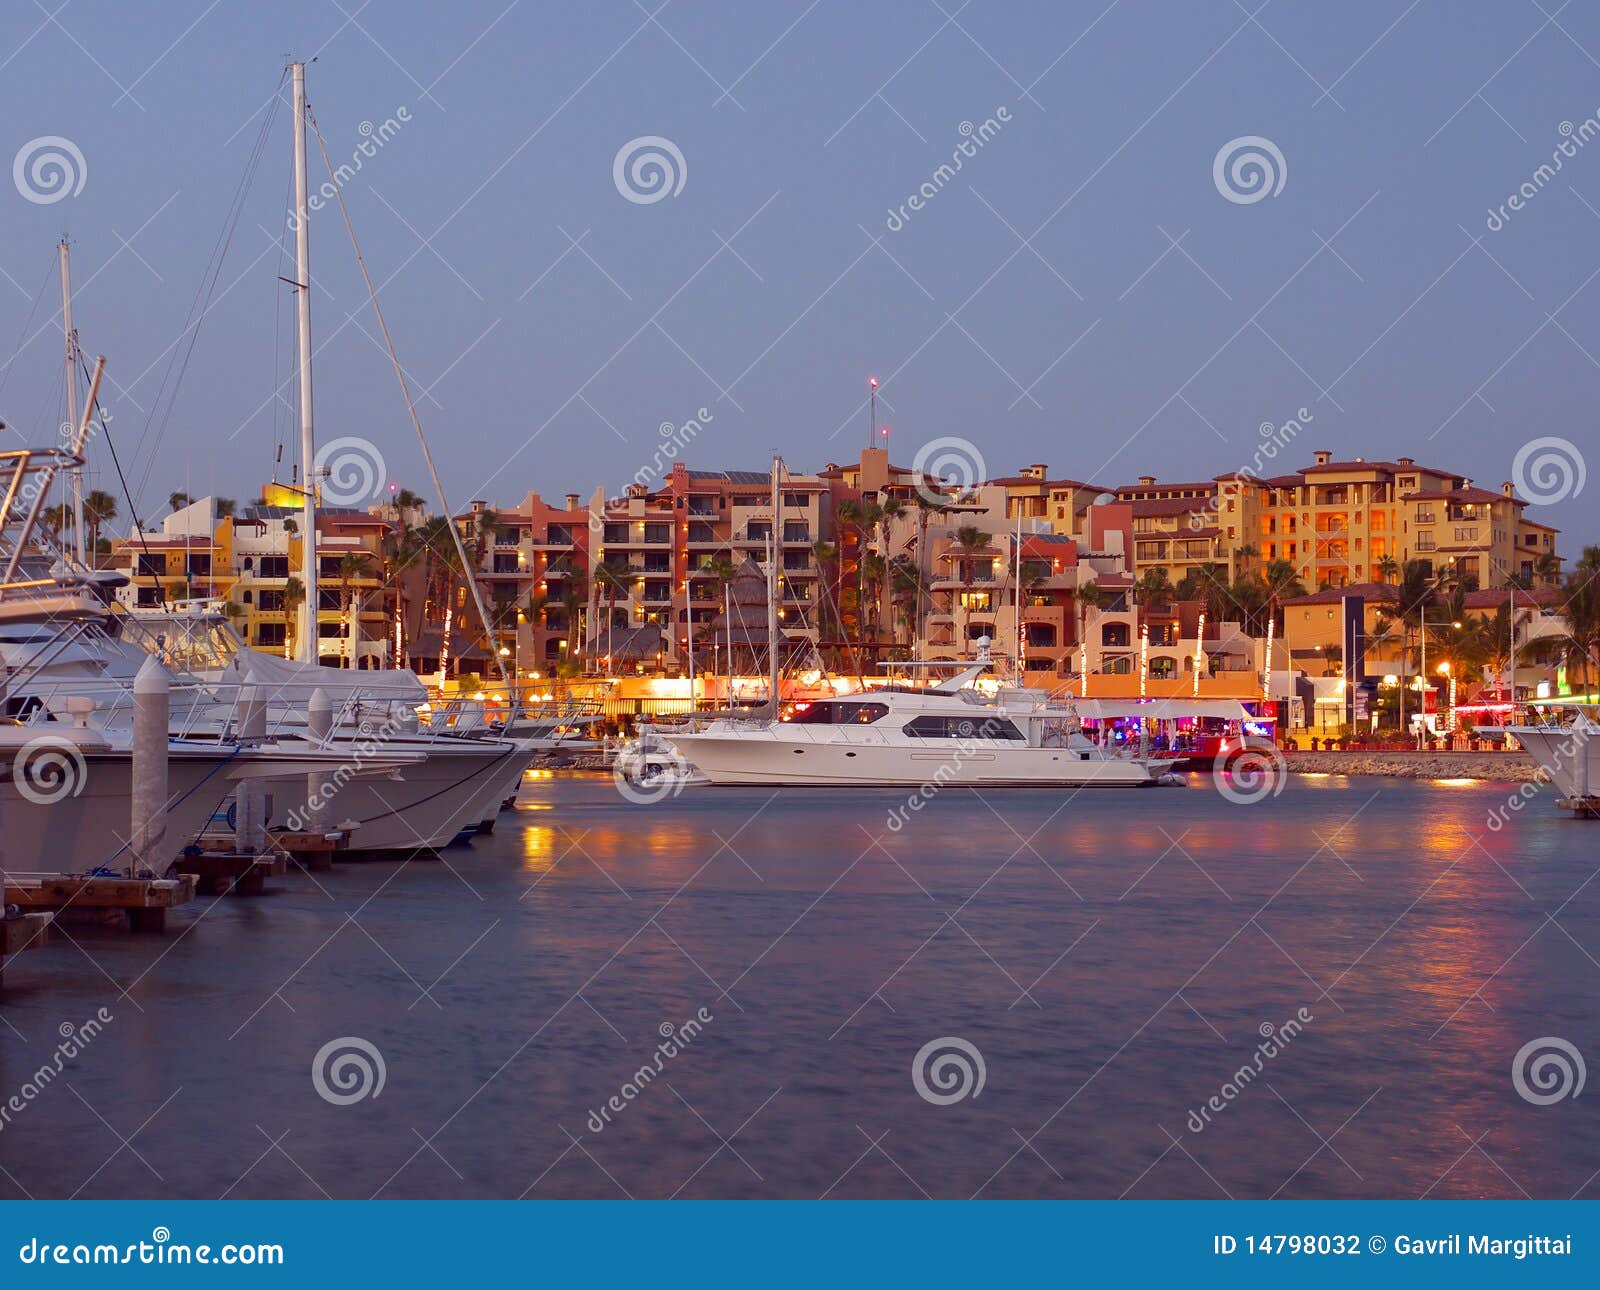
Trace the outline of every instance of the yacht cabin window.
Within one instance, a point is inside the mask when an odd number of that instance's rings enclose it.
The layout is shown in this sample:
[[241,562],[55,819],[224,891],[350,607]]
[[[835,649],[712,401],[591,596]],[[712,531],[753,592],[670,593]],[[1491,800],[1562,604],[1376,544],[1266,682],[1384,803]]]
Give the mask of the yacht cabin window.
[[923,715],[915,718],[903,727],[903,733],[915,738],[990,739],[1022,741],[1026,738],[1011,721],[995,717],[978,718],[965,716],[953,717]]
[[880,703],[822,701],[797,709],[788,720],[790,724],[872,724],[888,714],[888,706]]

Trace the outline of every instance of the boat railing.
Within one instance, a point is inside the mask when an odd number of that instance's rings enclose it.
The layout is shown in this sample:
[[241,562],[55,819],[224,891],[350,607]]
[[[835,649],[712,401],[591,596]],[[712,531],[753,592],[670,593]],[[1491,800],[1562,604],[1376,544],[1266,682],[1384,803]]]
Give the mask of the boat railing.
[[[252,696],[265,701],[267,737],[308,736],[308,704],[287,704],[277,690],[246,682],[217,682],[182,676],[171,679],[169,691],[169,731],[175,738],[233,740],[242,733],[245,699]],[[135,703],[132,680],[118,677],[75,677],[39,682],[7,691],[8,705],[18,720],[29,726],[78,721],[97,727],[116,726],[131,721]],[[382,738],[404,737],[418,732],[416,712],[409,704],[376,693],[354,692],[337,697],[331,708],[331,730],[338,740],[359,736]]]

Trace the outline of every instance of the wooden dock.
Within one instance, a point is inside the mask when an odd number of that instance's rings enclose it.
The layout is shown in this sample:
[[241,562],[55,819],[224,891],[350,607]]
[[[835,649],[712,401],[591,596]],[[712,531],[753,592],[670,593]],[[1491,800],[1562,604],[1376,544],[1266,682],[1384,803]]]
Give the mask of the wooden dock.
[[350,837],[348,833],[336,830],[323,833],[278,831],[268,831],[268,845],[307,869],[317,871],[331,869],[336,855],[349,850]]
[[54,916],[51,912],[30,912],[11,919],[0,917],[0,991],[4,986],[4,970],[7,957],[26,950],[39,948],[48,942],[50,926]]
[[205,848],[198,853],[180,856],[175,865],[177,872],[195,876],[200,893],[251,896],[263,894],[268,877],[282,877],[287,871],[287,858],[282,852],[271,850],[265,854],[255,855]]
[[1593,796],[1558,799],[1556,804],[1559,808],[1571,811],[1576,818],[1592,819],[1600,818],[1600,797]]
[[19,906],[23,911],[83,914],[98,918],[125,913],[130,931],[164,931],[167,910],[188,903],[195,898],[197,884],[194,875],[182,874],[176,879],[145,879],[55,875],[7,878],[4,885],[4,904]]

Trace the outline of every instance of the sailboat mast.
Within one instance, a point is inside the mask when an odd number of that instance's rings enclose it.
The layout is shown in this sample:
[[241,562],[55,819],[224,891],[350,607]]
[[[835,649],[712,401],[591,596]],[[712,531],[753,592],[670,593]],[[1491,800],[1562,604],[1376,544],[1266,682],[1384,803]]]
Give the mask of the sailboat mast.
[[768,585],[768,632],[770,675],[770,697],[773,719],[777,720],[780,713],[779,686],[781,666],[779,650],[778,617],[778,590],[779,584],[778,563],[780,546],[778,538],[781,526],[781,504],[780,481],[781,457],[774,456],[771,479],[772,515]]
[[292,83],[295,197],[297,326],[302,487],[303,491],[302,538],[303,628],[298,652],[302,663],[318,663],[318,629],[319,603],[316,540],[316,487],[313,468],[315,454],[312,383],[312,352],[310,322],[309,215],[306,140],[306,112],[305,64],[297,62],[291,64]]
[[[59,243],[60,274],[62,294],[62,310],[65,346],[66,410],[66,423],[75,433],[79,424],[76,379],[77,355],[77,338],[72,318],[72,302],[69,243],[64,236]],[[80,566],[86,565],[86,549],[82,468],[81,464],[72,468],[71,490],[75,556]]]

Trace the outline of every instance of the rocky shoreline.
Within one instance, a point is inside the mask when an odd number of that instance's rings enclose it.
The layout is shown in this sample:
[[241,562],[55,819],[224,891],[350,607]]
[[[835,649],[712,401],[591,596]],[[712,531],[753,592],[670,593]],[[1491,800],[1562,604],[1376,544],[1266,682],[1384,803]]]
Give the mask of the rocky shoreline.
[[1288,769],[1294,773],[1399,777],[1415,779],[1474,779],[1490,781],[1527,782],[1546,778],[1531,756],[1525,753],[1479,752],[1354,751],[1286,753]]

